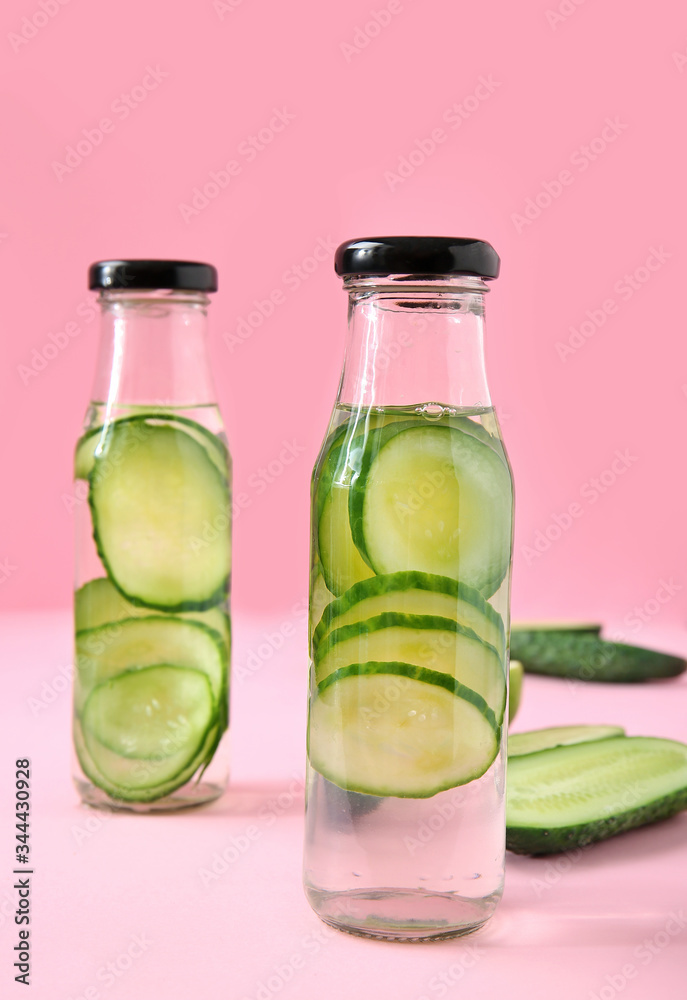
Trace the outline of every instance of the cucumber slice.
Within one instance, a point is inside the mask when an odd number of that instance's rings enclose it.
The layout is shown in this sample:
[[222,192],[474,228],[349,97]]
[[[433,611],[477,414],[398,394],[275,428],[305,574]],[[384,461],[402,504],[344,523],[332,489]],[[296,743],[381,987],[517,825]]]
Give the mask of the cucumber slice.
[[367,663],[348,666],[328,676],[319,686],[310,713],[308,753],[311,765],[327,779],[345,790],[376,796],[423,798],[476,779],[486,772],[497,756],[499,745],[499,729],[482,698],[447,675],[405,663]]
[[666,739],[619,736],[598,741],[558,747],[509,759],[507,799],[507,847],[517,854],[546,854],[584,846],[645,824],[670,817],[687,807],[687,745]]
[[545,621],[547,622],[515,622],[511,623],[511,632],[546,632],[548,633],[557,632],[573,633],[577,635],[582,634],[600,635],[603,626],[599,623],[583,622]]
[[[158,425],[171,426],[187,433],[207,450],[208,456],[225,478],[229,472],[230,459],[228,450],[224,442],[215,434],[197,422],[181,416],[148,410],[134,417],[121,418],[116,422],[121,425],[133,420],[144,418],[153,426]],[[77,443],[75,455],[75,478],[87,480],[93,471],[97,454],[99,444],[106,439],[109,423],[91,429],[82,436]]]
[[402,572],[375,577],[354,585],[341,597],[326,606],[313,637],[315,647],[334,629],[387,612],[437,616],[453,619],[471,629],[482,639],[492,645],[504,655],[506,642],[503,619],[478,591],[447,577],[415,572]]
[[334,630],[318,647],[315,660],[315,677],[318,684],[342,668],[369,661],[388,662],[401,661],[453,679],[480,695],[495,714],[500,725],[503,715],[506,698],[506,685],[503,661],[495,648],[484,642],[471,630],[448,618],[387,613]]
[[348,516],[348,488],[332,484],[323,504],[317,532],[320,559],[327,588],[334,594],[341,595],[357,582],[373,576],[373,572],[363,559],[354,544],[351,534]]
[[516,715],[520,705],[521,701],[524,670],[522,665],[519,661],[511,660],[509,664],[509,707],[508,722],[512,722]]
[[[109,579],[103,577],[89,581],[75,592],[75,628],[77,632],[130,618],[150,617],[150,612],[146,609],[132,604],[123,597]],[[175,617],[200,622],[217,632],[229,651],[231,643],[230,619],[227,613],[218,606],[203,611],[183,612]]]
[[512,485],[508,466],[494,449],[470,433],[451,426],[423,424],[392,424],[371,435],[358,476],[352,482],[349,499],[349,513],[353,542],[378,575],[413,569],[454,578],[482,592],[486,598],[496,591],[504,578],[510,561],[512,528]]
[[164,765],[168,758],[183,756],[183,767],[195,758],[203,743],[213,720],[214,702],[207,676],[199,671],[172,666],[160,665],[124,672],[96,686],[91,693],[84,707],[81,722],[87,742],[90,734],[115,755],[136,759],[153,760]]
[[[74,743],[83,773],[97,786],[102,789],[113,799],[128,802],[149,802],[159,800],[186,784],[209,758],[218,742],[218,726],[213,727],[208,733],[204,744],[195,758],[179,770],[174,770],[180,765],[183,754],[179,753],[179,759],[173,758],[157,761],[129,759],[114,754],[90,734],[88,740],[93,756],[86,746],[86,739],[76,718],[74,724]],[[165,774],[172,774],[171,778],[164,778]],[[160,783],[150,784],[160,778]]]
[[[135,418],[107,424],[91,473],[89,497],[97,549],[112,581],[132,603],[169,611],[201,610],[219,603],[227,594],[230,562],[230,518],[227,480],[208,456],[208,451],[187,433],[156,418]],[[205,540],[210,530],[212,541]]]
[[218,699],[224,687],[227,670],[227,652],[223,642],[218,639],[217,633],[200,623],[171,617],[152,616],[138,619],[129,619],[76,633],[77,683],[75,687],[76,708],[79,713],[85,701],[95,686],[125,671],[165,664],[201,671],[207,676],[214,699]]
[[585,742],[591,742],[625,735],[623,727],[608,725],[570,725],[564,726],[539,729],[508,735],[508,757],[510,758],[557,747]]
[[605,641],[592,634],[578,634],[570,632],[546,631],[519,631],[511,633],[511,655],[522,662],[526,672],[601,682],[638,682],[657,678],[677,676],[687,668],[687,662],[680,657],[624,644]]

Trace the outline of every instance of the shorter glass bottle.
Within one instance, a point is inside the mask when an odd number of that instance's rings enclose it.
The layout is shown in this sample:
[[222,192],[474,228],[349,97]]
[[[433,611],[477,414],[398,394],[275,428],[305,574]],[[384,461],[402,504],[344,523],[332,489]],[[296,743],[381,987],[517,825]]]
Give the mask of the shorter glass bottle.
[[228,781],[228,694],[231,633],[229,611],[231,512],[231,460],[210,373],[206,344],[208,293],[217,291],[217,270],[208,264],[159,260],[129,260],[96,262],[89,270],[89,288],[100,291],[101,337],[93,394],[75,456],[76,537],[75,656],[73,732],[76,755],[74,780],[84,802],[141,811],[172,809],[208,802],[222,794]]
[[365,936],[407,941],[449,937],[475,930],[492,915],[503,889],[505,838],[504,794],[513,495],[511,473],[487,387],[483,353],[485,279],[496,278],[500,261],[490,244],[465,238],[383,237],[344,243],[336,253],[336,268],[349,294],[347,349],[336,404],[313,475],[310,622],[310,696],[304,881],[308,901],[326,923]]

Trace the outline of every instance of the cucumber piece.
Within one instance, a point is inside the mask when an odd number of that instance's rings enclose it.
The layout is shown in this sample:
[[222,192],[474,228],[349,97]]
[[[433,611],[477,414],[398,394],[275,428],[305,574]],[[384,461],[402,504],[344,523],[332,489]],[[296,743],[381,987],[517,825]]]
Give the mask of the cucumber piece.
[[[149,761],[123,758],[113,753],[90,734],[88,742],[93,754],[86,746],[86,738],[82,732],[79,720],[74,720],[74,743],[81,768],[86,776],[113,799],[125,802],[141,803],[159,800],[186,784],[209,758],[210,753],[218,742],[218,727],[214,726],[208,733],[204,744],[196,757],[180,770],[176,770],[181,762],[182,754],[175,758]],[[172,774],[171,778],[165,778],[165,774]],[[158,784],[152,784],[158,779],[162,779]]]
[[478,591],[447,577],[410,571],[379,576],[353,585],[343,596],[329,604],[325,609],[313,637],[315,647],[334,629],[387,612],[429,615],[450,618],[471,629],[481,638],[505,654],[505,632],[502,618]]
[[638,682],[657,678],[678,676],[687,668],[687,662],[680,657],[629,645],[605,641],[592,634],[578,634],[568,631],[516,631],[511,633],[511,655],[522,662],[526,672],[592,681],[607,682]]
[[487,771],[496,757],[499,747],[499,727],[483,699],[450,676],[405,663],[388,662],[350,665],[329,675],[318,687],[310,712],[308,752],[311,765],[327,779],[345,790],[375,796],[425,798],[476,779]]
[[215,631],[200,623],[171,617],[151,616],[146,618],[128,619],[76,633],[76,646],[77,683],[75,687],[76,708],[79,713],[88,696],[95,686],[125,671],[165,664],[201,671],[208,678],[213,696],[216,701],[225,687],[227,670],[227,650]]
[[[130,618],[150,617],[149,610],[132,604],[123,597],[109,579],[103,577],[92,580],[85,584],[75,592],[75,628],[77,632]],[[229,651],[231,643],[230,619],[227,613],[219,607],[214,607],[204,611],[182,612],[175,617],[200,622],[217,632]]]
[[511,632],[555,632],[573,633],[577,635],[582,634],[589,634],[599,636],[602,629],[602,625],[598,623],[579,622],[573,621],[569,622],[548,621],[544,622],[515,622],[511,623]]
[[512,722],[516,715],[520,705],[521,701],[524,670],[522,665],[519,661],[511,660],[509,664],[509,707],[508,722]]
[[687,807],[687,745],[667,739],[617,736],[613,738],[558,747],[509,759],[507,790],[507,848],[519,854],[548,854],[583,846],[648,823],[668,818]]
[[496,591],[507,573],[511,553],[512,519],[512,484],[508,466],[494,449],[470,433],[448,425],[427,426],[425,421],[418,425],[392,424],[371,435],[362,462],[360,474],[352,480],[349,498],[349,516],[354,544],[377,574],[414,570],[451,577],[480,591],[486,598]]
[[626,735],[622,727],[610,725],[567,725],[569,726],[551,727],[512,734],[508,735],[508,754],[509,758],[537,752],[547,749],[585,742],[591,742]]
[[450,619],[440,617],[386,613],[361,622],[356,622],[333,631],[318,647],[315,658],[315,677],[318,684],[342,668],[369,661],[388,662],[400,661],[424,668],[439,676],[447,676],[477,693],[494,712],[499,723],[503,719],[506,697],[506,685],[503,661],[495,648],[484,642],[471,630]]
[[333,595],[328,589],[322,571],[321,565],[318,559],[311,575],[311,583],[309,603],[309,628],[311,634],[315,623],[320,620],[324,610],[332,600]]
[[87,740],[90,735],[116,755],[135,759],[154,760],[164,765],[168,758],[184,756],[182,767],[195,758],[213,721],[214,700],[207,676],[199,671],[164,665],[126,671],[96,686],[87,699],[81,717],[82,727]]
[[348,516],[348,488],[332,484],[323,504],[317,532],[320,559],[327,588],[334,594],[342,594],[357,582],[373,576],[373,572],[363,559],[354,544],[351,534]]
[[[207,450],[208,456],[224,477],[228,476],[230,461],[228,449],[222,439],[197,422],[188,418],[172,414],[142,409],[141,413],[134,417],[119,418],[116,422],[120,425],[143,418],[152,426],[170,426],[187,433]],[[77,443],[75,455],[75,479],[89,479],[94,467],[99,444],[105,440],[111,423],[107,423],[91,429],[84,434]]]
[[[220,603],[227,594],[230,563],[230,525],[228,481],[209,458],[207,450],[184,431],[154,417],[116,421],[106,426],[90,477],[89,503],[91,507],[96,547],[110,578],[131,603],[168,611],[202,610]],[[209,528],[212,532],[212,542],[204,538]]]

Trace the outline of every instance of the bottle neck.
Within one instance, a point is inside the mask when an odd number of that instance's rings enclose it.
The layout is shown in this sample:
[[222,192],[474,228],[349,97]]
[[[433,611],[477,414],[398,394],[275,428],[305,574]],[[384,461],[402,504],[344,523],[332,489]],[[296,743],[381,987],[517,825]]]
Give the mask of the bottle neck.
[[481,279],[466,276],[442,277],[385,276],[370,278],[346,278],[344,284],[349,293],[349,327],[344,365],[337,402],[346,407],[408,407],[434,403],[464,409],[479,409],[491,406],[485,371],[483,344],[484,322],[484,296],[489,289]]
[[207,350],[207,315],[208,297],[203,293],[162,290],[144,291],[101,291],[101,328],[99,352],[92,398],[95,403],[106,404],[108,411],[117,406],[144,405],[187,407],[216,402]]

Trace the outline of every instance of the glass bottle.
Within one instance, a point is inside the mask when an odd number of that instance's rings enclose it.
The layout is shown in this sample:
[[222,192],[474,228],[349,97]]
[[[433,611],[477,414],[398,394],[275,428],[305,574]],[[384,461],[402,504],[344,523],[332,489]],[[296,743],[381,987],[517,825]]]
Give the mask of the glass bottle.
[[343,243],[335,259],[349,297],[347,346],[337,400],[313,474],[310,619],[310,685],[304,885],[311,906],[326,923],[363,936],[405,941],[450,937],[476,930],[492,913],[502,895],[505,841],[504,793],[513,504],[512,477],[486,381],[483,348],[485,282],[498,276],[499,258],[489,243],[468,239],[393,236]]
[[100,344],[93,393],[75,455],[76,553],[74,715],[75,783],[84,802],[141,811],[174,809],[209,801],[222,794],[228,779],[228,697],[230,642],[229,602],[231,514],[231,460],[212,382],[206,344],[208,295],[218,287],[215,267],[199,263],[158,260],[99,261],[89,268],[89,288],[98,290],[101,309]]

